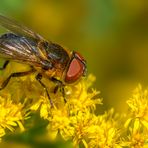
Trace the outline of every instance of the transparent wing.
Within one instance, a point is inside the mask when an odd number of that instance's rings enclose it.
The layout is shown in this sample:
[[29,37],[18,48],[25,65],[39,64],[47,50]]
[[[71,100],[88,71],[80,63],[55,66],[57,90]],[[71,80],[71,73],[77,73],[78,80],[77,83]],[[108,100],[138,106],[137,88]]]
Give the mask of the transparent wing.
[[20,24],[19,24],[13,20],[10,19],[4,16],[0,15],[0,25],[12,32],[18,35],[24,36],[30,38],[32,38],[34,40],[44,40],[43,37],[42,37],[38,34],[33,32],[33,31],[26,27]]
[[28,64],[36,66],[42,66],[44,60],[41,56],[35,44],[37,43],[28,40],[24,37],[21,37],[11,33],[7,33],[9,34],[5,34],[0,37],[0,57],[1,57],[14,60],[15,61],[28,63]]

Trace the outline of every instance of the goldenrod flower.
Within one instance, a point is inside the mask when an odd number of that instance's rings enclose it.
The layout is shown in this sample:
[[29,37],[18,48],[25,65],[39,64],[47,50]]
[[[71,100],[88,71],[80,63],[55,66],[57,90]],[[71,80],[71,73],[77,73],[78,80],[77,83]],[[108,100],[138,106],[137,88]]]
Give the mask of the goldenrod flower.
[[50,121],[48,126],[49,134],[54,132],[58,133],[59,130],[59,132],[64,139],[67,140],[71,138],[74,134],[74,129],[71,125],[71,121],[70,121],[67,109],[64,107],[65,108],[58,109],[54,109],[50,112],[53,112],[51,113],[51,117],[47,119]]
[[[95,90],[88,90],[94,80],[94,76],[90,75],[87,79],[81,81],[77,84],[73,86],[66,86],[65,91],[66,89],[66,100],[67,102],[65,103],[62,96],[60,92],[56,93],[58,94],[53,94],[53,92],[50,92],[50,93],[54,106],[55,107],[51,108],[51,105],[45,93],[41,92],[43,93],[38,94],[38,98],[37,100],[33,99],[32,103],[26,106],[28,108],[33,111],[35,111],[39,110],[41,118],[45,119],[49,121],[49,124],[47,128],[49,132],[49,137],[55,138],[58,132],[58,131],[65,140],[72,139],[73,139],[75,146],[76,144],[78,145],[82,140],[84,144],[85,132],[80,128],[84,128],[87,130],[93,123],[97,118],[94,113],[94,112],[96,108],[96,104],[102,104],[102,99],[96,98],[96,96],[100,93]],[[31,81],[35,83],[33,79],[31,78],[30,80],[26,78],[26,81]],[[83,133],[80,132],[83,131]],[[85,126],[87,127],[82,127]]]
[[104,148],[111,148],[109,147],[118,148],[120,147],[119,140],[120,142],[120,136],[121,132],[119,131],[118,122],[117,122],[114,114],[114,110],[112,108],[111,110],[107,112],[103,115],[97,117],[98,119],[96,123],[91,125],[90,128],[88,128],[90,141],[89,143],[89,147],[97,148],[95,147]]
[[[66,100],[67,100],[66,104],[61,102],[63,102],[61,97],[57,98],[56,99],[55,103],[55,107],[51,109],[49,106],[47,107],[44,107],[44,112],[46,112],[45,116],[42,118],[46,118],[49,122],[48,130],[50,130],[49,133],[53,133],[53,131],[57,131],[56,133],[59,131],[61,135],[65,140],[69,139],[73,139],[74,145],[78,145],[81,142],[85,143],[86,131],[93,123],[96,119],[96,117],[94,113],[93,113],[97,104],[101,104],[101,99],[95,97],[98,93],[97,91],[93,90],[89,92],[88,91],[91,82],[90,78],[93,76],[90,76],[86,81],[82,81],[77,84],[77,85],[69,87],[66,88]],[[42,111],[43,104],[46,106],[44,103],[40,106]],[[89,86],[87,85],[87,81],[89,81]],[[50,109],[50,114],[49,112],[47,117],[47,113]],[[45,110],[48,109],[48,111]]]
[[143,92],[142,87],[139,83],[139,85],[135,90],[133,94],[132,98],[131,98],[127,101],[128,107],[129,105],[130,116],[126,122],[125,125],[126,127],[131,126],[133,126],[133,129],[134,133],[135,133],[140,130],[141,127],[142,129],[142,126],[148,130],[148,90],[144,90]]
[[81,143],[83,143],[87,148],[88,139],[88,135],[90,130],[91,132],[91,127],[94,126],[95,122],[97,121],[97,117],[93,114],[88,111],[86,112],[79,112],[75,115],[72,117],[71,118],[71,123],[74,128],[73,142],[75,146],[77,146]]
[[148,133],[144,131],[140,132],[133,133],[133,131],[131,128],[129,131],[129,135],[127,135],[127,137],[122,141],[122,145],[123,147],[136,148],[148,148]]
[[28,114],[25,114],[24,110],[23,109],[24,105],[20,103],[16,104],[12,102],[11,98],[9,94],[7,98],[4,98],[0,96],[0,137],[4,136],[6,134],[5,130],[8,129],[13,132],[15,128],[15,127],[19,126],[20,130],[23,131],[24,131],[24,127],[22,123],[24,119],[26,119]]

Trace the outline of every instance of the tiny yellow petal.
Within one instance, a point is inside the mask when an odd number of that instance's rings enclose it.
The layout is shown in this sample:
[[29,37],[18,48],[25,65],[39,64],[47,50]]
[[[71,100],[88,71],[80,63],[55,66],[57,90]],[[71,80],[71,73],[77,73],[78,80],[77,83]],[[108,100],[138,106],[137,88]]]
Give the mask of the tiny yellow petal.
[[83,138],[82,141],[84,145],[85,148],[88,148],[88,144],[87,143]]
[[7,125],[8,124],[12,126],[17,126],[17,124],[13,121],[7,121]]
[[141,121],[142,123],[147,129],[148,131],[148,121],[143,120]]
[[138,117],[134,122],[133,133],[136,133],[138,130],[140,126],[140,123]]
[[20,121],[17,121],[18,124],[22,132],[25,130],[24,126],[23,125]]
[[127,128],[128,127],[132,119],[133,118],[130,118],[125,122],[124,127]]

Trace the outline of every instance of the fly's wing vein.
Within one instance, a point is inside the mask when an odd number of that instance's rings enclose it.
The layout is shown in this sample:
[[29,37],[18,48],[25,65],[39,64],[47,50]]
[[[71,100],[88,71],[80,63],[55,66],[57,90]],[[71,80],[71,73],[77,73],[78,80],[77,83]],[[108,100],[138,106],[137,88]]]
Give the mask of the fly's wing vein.
[[0,56],[4,58],[11,59],[13,59],[15,61],[22,62],[26,62],[33,65],[36,64],[36,66],[42,66],[42,61],[44,61],[45,60],[41,58],[39,54],[37,56],[38,51],[36,47],[32,45],[29,42],[26,38],[23,38],[13,34],[9,33],[10,34],[6,34],[0,37]]
[[[43,37],[36,33],[35,33],[31,30],[25,26],[19,24],[13,20],[10,19],[4,16],[0,15],[0,25],[12,32],[14,33],[9,33],[4,35],[0,37],[0,55],[3,55],[1,56],[6,57],[15,60],[26,61],[32,64],[35,63],[41,66],[47,62],[47,59],[45,59],[46,55],[43,54],[45,53],[41,51],[43,50],[38,49],[38,45],[41,41],[42,42],[46,41]],[[49,59],[48,61],[49,65],[52,65],[51,61]],[[19,37],[17,38],[17,40],[15,36]],[[18,39],[19,38],[21,39]]]

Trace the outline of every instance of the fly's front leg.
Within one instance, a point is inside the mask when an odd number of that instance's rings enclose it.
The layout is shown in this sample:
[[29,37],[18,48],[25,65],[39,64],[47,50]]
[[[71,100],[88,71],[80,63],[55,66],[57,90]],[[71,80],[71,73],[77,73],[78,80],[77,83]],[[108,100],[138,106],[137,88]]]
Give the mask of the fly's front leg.
[[53,103],[48,92],[48,90],[44,83],[41,81],[42,77],[41,73],[40,75],[39,73],[36,77],[36,78],[45,90],[48,98],[50,102],[51,106],[52,107],[53,107]]
[[19,72],[13,73],[3,82],[0,88],[0,90],[4,89],[7,85],[12,77],[20,77],[28,75],[36,71],[35,69],[31,69],[31,70],[23,72]]
[[0,67],[0,70],[4,70],[7,66],[9,62],[9,60],[6,60],[2,67]]
[[67,100],[66,102],[65,91],[64,86],[62,84],[60,91],[61,89],[62,96],[63,94],[64,101],[66,104]]
[[51,80],[52,81],[56,83],[57,85],[54,89],[54,93],[58,93],[57,92],[59,88],[61,92],[64,99],[65,104],[66,103],[65,92],[64,85],[60,80],[56,80],[58,79],[52,77]]

